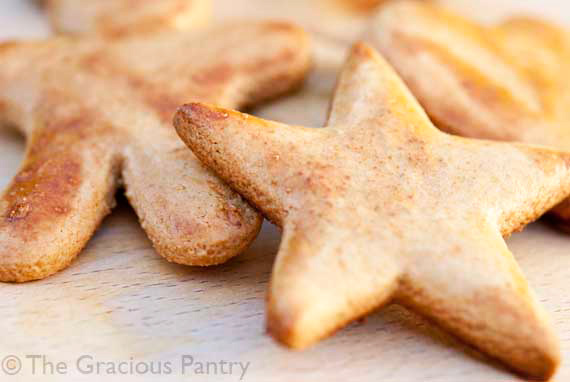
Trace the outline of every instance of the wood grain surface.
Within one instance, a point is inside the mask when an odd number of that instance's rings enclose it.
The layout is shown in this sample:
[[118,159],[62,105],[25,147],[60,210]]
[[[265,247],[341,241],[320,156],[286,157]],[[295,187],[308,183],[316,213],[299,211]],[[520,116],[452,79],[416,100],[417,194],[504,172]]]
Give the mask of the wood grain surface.
[[[291,352],[273,342],[264,332],[264,299],[274,257],[279,245],[280,231],[266,223],[258,239],[245,253],[222,266],[204,269],[169,264],[155,253],[123,196],[119,195],[117,208],[104,222],[85,250],[69,268],[45,280],[21,285],[0,284],[0,362],[10,355],[18,357],[23,368],[15,376],[8,376],[0,369],[0,381],[238,381],[243,374],[238,362],[248,366],[242,381],[431,381],[506,382],[520,379],[399,306],[390,306],[340,331],[333,337],[304,352]],[[307,27],[314,36],[316,66],[304,88],[297,93],[253,110],[254,114],[285,122],[317,127],[323,124],[335,78],[349,45],[366,27],[367,15],[348,12],[323,0],[217,0],[215,4],[215,22],[228,18],[284,18],[296,20]],[[564,361],[554,381],[570,381],[570,237],[539,221],[507,241],[543,305],[550,315],[561,340]],[[570,24],[570,7],[565,0],[531,1],[504,0],[498,8],[492,0],[482,2],[442,0],[446,4],[487,21],[512,13],[535,11],[560,22]],[[31,1],[3,0],[0,4],[0,38],[46,36],[50,32],[45,19]],[[24,147],[23,140],[15,132],[4,129],[0,131],[0,186],[5,186],[17,170]],[[141,363],[156,370],[162,365],[161,375],[150,373]],[[194,363],[182,369],[182,361],[190,362],[190,356]],[[30,356],[45,356],[36,359],[34,370]],[[109,363],[115,364],[115,372],[109,372]],[[57,369],[58,361],[67,367]],[[234,362],[231,375],[228,362]],[[96,362],[100,362],[100,371],[95,370]]]

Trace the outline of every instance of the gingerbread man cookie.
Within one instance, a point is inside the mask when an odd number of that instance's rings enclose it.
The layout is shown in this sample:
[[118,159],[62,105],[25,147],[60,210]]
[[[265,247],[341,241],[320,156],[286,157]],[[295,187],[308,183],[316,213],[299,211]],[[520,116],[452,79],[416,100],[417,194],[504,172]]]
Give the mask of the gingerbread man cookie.
[[19,127],[27,136],[26,158],[19,172],[0,198],[0,280],[18,282],[43,278],[66,267],[85,245],[112,206],[116,189],[122,185],[144,228],[159,253],[170,261],[191,265],[219,264],[243,250],[256,236],[262,220],[259,214],[199,162],[181,142],[171,124],[173,114],[179,105],[192,100],[201,100],[231,107],[245,106],[290,90],[301,82],[308,68],[309,52],[307,37],[303,31],[287,23],[261,22],[221,26],[199,32],[171,32],[152,37],[147,35],[125,39],[82,38],[78,39],[54,38],[46,41],[6,43],[0,46],[0,119],[5,123]]

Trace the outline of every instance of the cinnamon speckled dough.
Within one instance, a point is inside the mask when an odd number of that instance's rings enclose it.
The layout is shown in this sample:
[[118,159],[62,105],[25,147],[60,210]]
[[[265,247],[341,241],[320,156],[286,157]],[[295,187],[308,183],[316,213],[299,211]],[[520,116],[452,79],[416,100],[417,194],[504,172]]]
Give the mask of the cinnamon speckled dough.
[[76,34],[88,32],[94,32],[113,36],[144,32],[151,33],[166,29],[180,29],[192,26],[204,25],[209,17],[211,5],[209,0],[80,0],[41,0],[42,4],[47,8],[53,26],[59,32]]
[[242,251],[255,237],[260,227],[262,217],[198,161],[179,139],[171,123],[176,108],[187,101],[200,100],[233,107],[241,107],[287,92],[301,82],[308,68],[309,50],[306,33],[290,24],[271,22],[228,25],[193,33],[175,32],[116,40],[92,38],[73,39],[55,38],[46,41],[5,43],[0,46],[0,119],[5,123],[19,127],[27,136],[26,158],[18,174],[0,197],[0,280],[18,282],[42,278],[66,267],[85,245],[103,218],[112,209],[114,193],[121,183],[143,226],[158,252],[170,261],[191,265],[219,264]]
[[448,135],[435,128],[414,98],[389,65],[370,47],[361,43],[355,47],[339,81],[326,128],[322,129],[289,126],[201,103],[186,104],[177,112],[174,122],[180,136],[201,160],[285,230],[269,288],[267,319],[268,330],[274,337],[293,348],[304,348],[384,304],[395,301],[416,310],[489,355],[521,373],[541,379],[552,375],[560,361],[559,345],[544,314],[502,237],[535,219],[570,193],[570,154],[527,145],[475,140]]
[[[440,128],[462,136],[525,142],[545,145],[570,151],[570,32],[545,22],[528,18],[514,18],[494,27],[484,27],[453,13],[432,5],[413,2],[399,2],[387,5],[380,10],[373,25],[373,41],[395,67],[432,118]],[[552,212],[562,226],[570,229],[570,201],[566,200]]]

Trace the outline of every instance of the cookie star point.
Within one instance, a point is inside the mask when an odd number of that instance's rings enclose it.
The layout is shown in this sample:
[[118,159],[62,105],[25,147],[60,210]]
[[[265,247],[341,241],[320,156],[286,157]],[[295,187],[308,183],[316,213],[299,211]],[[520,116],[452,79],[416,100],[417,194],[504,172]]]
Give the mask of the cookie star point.
[[294,348],[305,348],[351,321],[391,301],[400,302],[430,318],[479,349],[524,374],[545,379],[555,371],[560,357],[556,338],[501,236],[533,220],[570,192],[569,155],[538,147],[453,137],[437,130],[391,67],[367,45],[358,44],[340,76],[326,129],[289,126],[202,104],[193,104],[180,109],[174,119],[177,132],[197,156],[282,228],[284,232],[270,284],[267,312],[267,330],[280,341]]

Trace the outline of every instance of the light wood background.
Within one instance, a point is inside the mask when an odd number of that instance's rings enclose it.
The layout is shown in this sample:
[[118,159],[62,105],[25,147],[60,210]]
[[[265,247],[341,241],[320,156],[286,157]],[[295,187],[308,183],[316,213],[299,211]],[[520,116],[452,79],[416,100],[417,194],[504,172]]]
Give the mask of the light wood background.
[[[118,206],[74,263],[66,270],[45,280],[21,285],[0,284],[0,361],[11,353],[23,359],[23,369],[16,377],[6,377],[0,369],[0,380],[29,381],[40,380],[107,381],[238,381],[241,374],[201,376],[191,373],[181,376],[176,373],[181,355],[192,355],[197,362],[216,361],[251,362],[243,381],[346,381],[369,380],[386,382],[439,381],[496,382],[519,381],[518,377],[504,370],[401,307],[390,306],[342,330],[331,338],[304,352],[291,352],[274,343],[264,332],[264,296],[280,237],[279,231],[268,223],[250,250],[225,265],[205,270],[169,264],[156,254],[139,226],[135,214],[120,195]],[[322,126],[334,81],[348,46],[365,28],[368,16],[348,13],[324,3],[331,0],[217,0],[214,9],[216,23],[229,17],[282,17],[296,20],[306,26],[315,36],[316,67],[305,87],[298,93],[255,109],[253,113],[276,120],[313,126]],[[561,340],[564,361],[555,381],[570,381],[570,236],[559,233],[544,223],[538,222],[512,237],[508,243],[552,320]],[[483,0],[440,0],[450,6],[486,21],[491,21],[513,12],[531,11],[570,25],[570,7],[565,0]],[[0,38],[46,36],[50,31],[43,16],[30,0],[1,0],[0,5]],[[95,361],[173,361],[174,375],[82,375],[75,370],[75,360],[82,355],[91,355]],[[18,168],[24,146],[23,140],[14,132],[0,131],[0,187],[6,185]],[[29,354],[43,354],[49,362],[67,362],[69,370],[66,376],[33,374],[28,360],[22,358]]]

